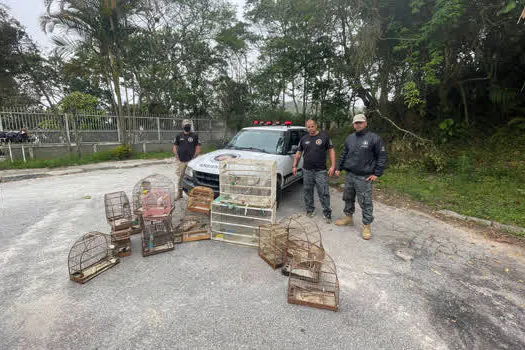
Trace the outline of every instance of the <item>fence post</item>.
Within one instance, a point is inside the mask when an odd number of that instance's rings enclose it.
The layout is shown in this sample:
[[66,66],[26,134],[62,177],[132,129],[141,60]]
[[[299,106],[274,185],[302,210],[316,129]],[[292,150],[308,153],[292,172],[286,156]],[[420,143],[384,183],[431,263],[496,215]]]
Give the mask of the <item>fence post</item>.
[[68,117],[66,113],[64,115],[64,120],[66,132],[67,141],[70,146],[71,142],[69,127]]
[[121,143],[121,136],[120,123],[120,119],[119,119],[120,117],[117,112],[116,122],[117,120],[117,130],[118,138],[118,142]]
[[0,112],[0,131],[1,131],[5,130],[3,128],[2,115]]
[[11,146],[11,141],[8,141],[8,146],[10,158],[11,162],[13,162],[13,158]]
[[25,163],[27,162],[26,158],[24,145],[22,143],[21,147],[24,164]]
[[161,141],[160,126],[160,119],[159,117],[155,118],[157,119],[158,139],[159,143]]

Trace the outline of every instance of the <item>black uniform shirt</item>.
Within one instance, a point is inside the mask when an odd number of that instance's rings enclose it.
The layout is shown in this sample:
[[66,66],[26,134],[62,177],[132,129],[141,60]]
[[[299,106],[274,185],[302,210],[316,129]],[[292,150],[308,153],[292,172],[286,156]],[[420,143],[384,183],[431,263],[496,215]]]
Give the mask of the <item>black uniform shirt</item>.
[[304,135],[301,139],[299,143],[298,152],[303,152],[304,161],[303,164],[303,168],[307,170],[326,170],[327,151],[333,147],[332,143],[328,135],[320,132],[315,136],[311,136],[310,134]]
[[186,162],[190,161],[193,157],[195,153],[197,145],[200,145],[199,139],[197,134],[191,132],[187,134],[182,133],[176,136],[175,140],[174,145],[177,145],[177,153],[178,157],[181,162]]

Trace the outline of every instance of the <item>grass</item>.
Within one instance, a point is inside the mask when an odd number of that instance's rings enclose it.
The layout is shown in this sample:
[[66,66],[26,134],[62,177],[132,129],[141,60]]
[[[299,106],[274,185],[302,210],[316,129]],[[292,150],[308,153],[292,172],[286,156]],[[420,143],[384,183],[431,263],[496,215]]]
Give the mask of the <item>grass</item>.
[[[449,209],[461,214],[518,226],[525,227],[525,143],[522,139],[513,139],[513,142],[497,140],[484,140],[486,144],[453,146],[448,145],[441,150],[446,154],[447,163],[444,169],[439,173],[425,170],[421,163],[408,161],[403,162],[407,155],[399,154],[389,154],[389,158],[396,162],[388,167],[377,186],[390,193],[405,195],[437,209]],[[352,130],[339,130],[331,134],[338,158],[341,152],[345,136]],[[330,179],[331,184],[337,184],[344,183],[344,175],[337,179]]]
[[[153,152],[149,153],[133,152],[124,156],[114,150],[102,151],[80,157],[77,155],[70,155],[58,158],[50,159],[28,159],[26,163],[21,160],[16,160],[13,162],[7,160],[0,163],[0,170],[15,169],[53,168],[59,167],[81,165],[103,162],[110,161],[114,161],[134,159],[163,159],[173,157],[173,152]],[[210,145],[205,145],[202,149],[202,154],[215,150],[217,147]]]

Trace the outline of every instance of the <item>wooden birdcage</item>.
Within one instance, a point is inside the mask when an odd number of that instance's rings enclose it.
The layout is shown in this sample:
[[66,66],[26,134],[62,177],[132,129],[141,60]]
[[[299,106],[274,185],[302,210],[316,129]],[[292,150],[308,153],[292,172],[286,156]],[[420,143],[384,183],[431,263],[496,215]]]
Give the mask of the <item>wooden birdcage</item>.
[[190,191],[188,195],[188,199],[187,210],[191,212],[197,212],[205,214],[210,215],[211,211],[211,206],[214,199],[214,193],[213,189],[207,187],[201,186],[197,186]]
[[132,224],[132,213],[130,203],[128,197],[124,191],[119,191],[117,192],[107,193],[104,195],[104,199],[106,218],[111,227],[112,231],[119,231],[131,228]]
[[301,251],[305,249],[305,243],[323,248],[321,231],[315,221],[308,217],[300,214],[296,214],[281,220],[282,223],[285,227],[287,232],[287,240],[284,257],[283,274],[288,275],[290,268],[290,262],[296,251]]
[[124,257],[132,255],[131,244],[131,240],[128,234],[128,238],[120,240],[113,240],[112,238],[112,243],[115,247],[114,252],[115,250],[115,254],[119,257]]
[[159,219],[145,218],[145,227],[142,233],[142,255],[147,256],[173,250],[175,245],[174,234],[172,227],[171,216]]
[[265,261],[274,269],[278,268],[284,264],[284,257],[288,235],[285,224],[284,226],[282,222],[275,224],[267,224],[259,226],[259,245],[258,252],[260,257]]
[[275,205],[277,184],[277,167],[275,161],[264,160],[244,159],[238,159],[220,160],[219,171],[220,197],[222,202],[239,205],[244,205],[254,207],[272,208]]
[[118,258],[114,256],[114,246],[112,245],[110,236],[99,232],[90,232],[85,234],[75,242],[70,250],[68,258],[68,264],[70,279],[76,282],[83,284],[101,273],[112,267],[119,262]]
[[[327,254],[323,254],[323,259],[310,259],[303,256],[295,255],[292,260],[291,265],[291,271],[288,284],[288,302],[292,304],[297,304],[338,311],[339,305],[339,284],[335,264],[332,258]],[[319,266],[319,270],[315,279],[310,276],[304,276],[304,271],[310,271],[312,266]]]

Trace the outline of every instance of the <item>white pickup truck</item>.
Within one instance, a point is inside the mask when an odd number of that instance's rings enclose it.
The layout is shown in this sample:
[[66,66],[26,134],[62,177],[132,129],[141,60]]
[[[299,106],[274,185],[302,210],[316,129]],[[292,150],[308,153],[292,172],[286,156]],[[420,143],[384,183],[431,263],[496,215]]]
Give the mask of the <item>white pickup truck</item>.
[[224,148],[200,156],[190,161],[184,175],[183,182],[183,188],[186,193],[196,186],[204,186],[212,188],[217,196],[219,195],[219,161],[231,158],[239,158],[263,160],[275,160],[277,164],[277,203],[280,199],[283,189],[302,179],[302,158],[298,166],[298,171],[295,177],[292,172],[293,160],[301,137],[307,134],[306,127],[276,125],[270,126],[247,127],[238,132]]

